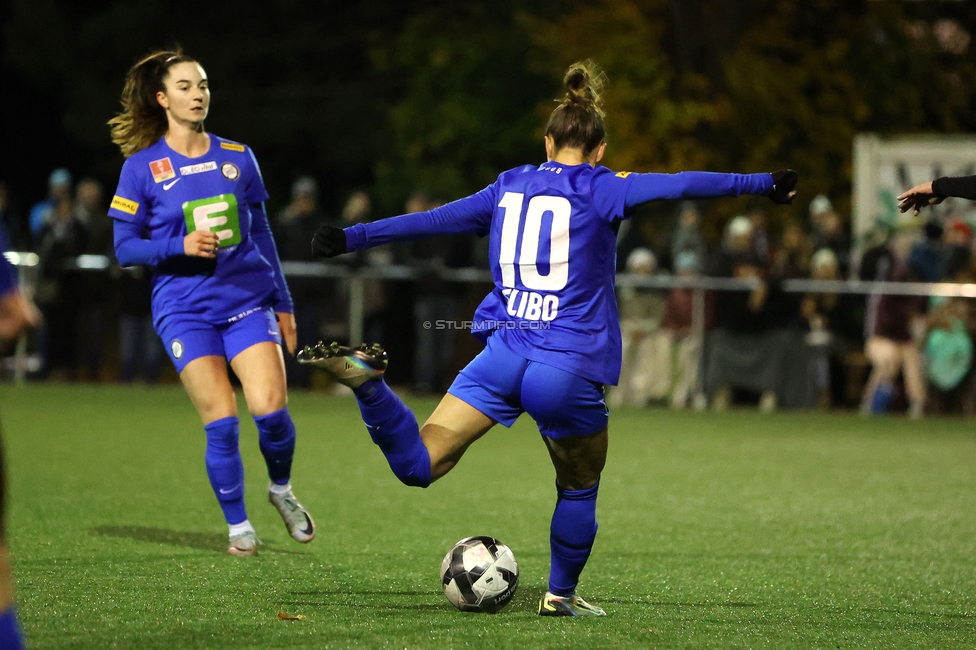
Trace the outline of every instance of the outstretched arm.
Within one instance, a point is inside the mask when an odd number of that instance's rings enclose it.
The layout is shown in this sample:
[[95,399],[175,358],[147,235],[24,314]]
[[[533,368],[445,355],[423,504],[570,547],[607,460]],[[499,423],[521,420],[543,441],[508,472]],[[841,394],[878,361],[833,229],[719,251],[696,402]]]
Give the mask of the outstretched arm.
[[899,209],[903,213],[913,209],[914,215],[918,215],[921,207],[941,203],[945,198],[954,197],[976,200],[976,175],[972,176],[954,177],[943,177],[936,180],[918,185],[908,190],[897,197],[900,202]]
[[795,194],[794,188],[797,180],[797,174],[791,170],[783,170],[773,173],[743,174],[700,172],[683,172],[675,174],[633,174],[631,183],[628,189],[625,202],[626,207],[631,207],[651,200],[707,198],[748,194],[768,196],[777,203],[789,204]]
[[409,214],[352,226],[345,229],[323,225],[312,239],[312,249],[315,254],[324,257],[333,257],[340,254],[393,242],[431,236],[466,232],[487,233],[495,205],[493,185],[475,194],[428,211]]

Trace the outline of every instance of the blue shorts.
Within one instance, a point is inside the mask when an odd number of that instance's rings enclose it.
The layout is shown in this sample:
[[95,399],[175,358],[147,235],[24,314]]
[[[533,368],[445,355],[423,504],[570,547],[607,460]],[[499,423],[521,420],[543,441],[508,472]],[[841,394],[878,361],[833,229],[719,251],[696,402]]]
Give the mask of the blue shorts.
[[523,412],[527,412],[535,421],[544,436],[555,439],[571,436],[594,434],[607,426],[609,415],[604,399],[603,385],[542,363],[528,360],[513,352],[496,337],[490,337],[485,349],[460,372],[447,392],[509,428]]
[[217,325],[208,322],[185,319],[166,319],[158,333],[178,373],[192,360],[205,356],[221,356],[229,361],[250,346],[263,342],[272,342],[281,345],[281,338],[274,311],[270,308],[259,308],[233,321]]

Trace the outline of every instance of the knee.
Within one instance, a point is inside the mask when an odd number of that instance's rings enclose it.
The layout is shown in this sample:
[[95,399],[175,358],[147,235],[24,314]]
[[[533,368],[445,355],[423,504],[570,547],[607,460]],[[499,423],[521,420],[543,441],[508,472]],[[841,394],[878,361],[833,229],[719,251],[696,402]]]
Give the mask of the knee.
[[556,484],[559,489],[573,491],[588,490],[599,484],[601,474],[601,470],[577,470],[561,472],[557,471]]
[[279,442],[294,438],[295,430],[294,425],[287,408],[282,408],[265,415],[255,415],[253,418],[258,429],[262,441]]
[[220,419],[209,423],[204,427],[206,434],[208,452],[236,452],[239,444],[239,422],[237,416],[221,418]]
[[248,409],[253,417],[260,417],[267,416],[284,409],[287,405],[287,390],[285,384],[269,383],[254,391],[247,397]]

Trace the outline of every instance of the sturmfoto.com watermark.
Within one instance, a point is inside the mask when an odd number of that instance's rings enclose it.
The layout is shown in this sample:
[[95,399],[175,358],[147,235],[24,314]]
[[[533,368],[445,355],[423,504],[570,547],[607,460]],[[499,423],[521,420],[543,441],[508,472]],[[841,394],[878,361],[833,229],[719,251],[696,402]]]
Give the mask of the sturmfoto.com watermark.
[[499,329],[524,330],[550,330],[551,321],[520,320],[516,321],[510,320],[459,321],[455,320],[427,320],[422,323],[425,330],[464,330],[487,331]]

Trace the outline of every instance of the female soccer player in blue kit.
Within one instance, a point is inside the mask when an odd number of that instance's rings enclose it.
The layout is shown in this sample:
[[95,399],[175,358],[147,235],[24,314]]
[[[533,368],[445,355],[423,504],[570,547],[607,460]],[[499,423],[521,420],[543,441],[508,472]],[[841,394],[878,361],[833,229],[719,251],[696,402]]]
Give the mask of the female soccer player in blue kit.
[[114,219],[115,249],[120,265],[146,264],[153,267],[152,309],[154,324],[203,423],[207,441],[205,458],[208,476],[229,527],[229,553],[240,556],[256,555],[258,540],[245,512],[243,467],[239,449],[239,424],[235,394],[228,377],[227,361],[241,381],[247,405],[259,431],[259,445],[270,473],[269,501],[278,509],[291,536],[302,544],[311,541],[315,534],[314,522],[291,491],[290,474],[295,444],[295,428],[287,408],[287,390],[281,342],[294,354],[296,335],[292,301],[280,267],[263,202],[268,198],[255,157],[248,147],[207,133],[203,128],[211,100],[207,76],[200,63],[178,51],[160,51],[147,56],[129,71],[121,99],[124,111],[111,120],[112,136],[126,158],[109,214]]
[[621,339],[614,292],[616,228],[632,206],[654,199],[683,199],[759,193],[783,204],[792,201],[797,175],[792,170],[750,175],[702,173],[658,174],[615,173],[598,165],[607,144],[599,93],[602,78],[591,61],[572,65],[564,78],[568,94],[550,116],[544,139],[548,161],[539,167],[525,166],[502,173],[494,183],[478,193],[430,211],[340,229],[324,225],[313,238],[313,250],[326,257],[404,239],[458,232],[489,234],[489,256],[495,287],[474,315],[475,333],[487,346],[460,374],[421,430],[411,412],[382,380],[387,355],[377,346],[354,349],[320,344],[301,351],[298,360],[323,368],[354,389],[369,433],[385,455],[396,476],[407,485],[425,487],[452,469],[468,447],[498,422],[508,427],[525,411],[537,422],[556,471],[557,500],[551,524],[551,566],[548,589],[539,606],[539,614],[554,616],[605,615],[603,610],[580,599],[575,589],[596,537],[596,498],[608,446],[608,415],[602,386],[618,383],[621,361]]

